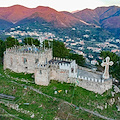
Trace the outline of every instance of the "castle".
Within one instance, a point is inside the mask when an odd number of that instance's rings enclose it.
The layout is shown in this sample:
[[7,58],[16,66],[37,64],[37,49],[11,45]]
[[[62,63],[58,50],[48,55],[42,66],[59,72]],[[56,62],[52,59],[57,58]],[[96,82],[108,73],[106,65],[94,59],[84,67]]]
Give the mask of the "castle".
[[94,92],[97,93],[101,94],[105,92],[107,90],[111,88],[112,88],[112,80],[111,78],[107,79],[105,79],[102,77],[103,73],[94,71],[90,69],[79,66],[76,64],[75,60],[70,60],[58,58],[53,58],[52,53],[52,49],[50,48],[44,49],[40,47],[31,46],[25,45],[27,46],[19,46],[6,49],[6,50],[4,53],[4,70],[7,68],[12,70],[13,71],[18,73],[22,72],[29,73],[34,73],[35,77],[35,84],[47,86],[49,84],[50,80],[58,80],[59,82],[74,83],[78,86]]

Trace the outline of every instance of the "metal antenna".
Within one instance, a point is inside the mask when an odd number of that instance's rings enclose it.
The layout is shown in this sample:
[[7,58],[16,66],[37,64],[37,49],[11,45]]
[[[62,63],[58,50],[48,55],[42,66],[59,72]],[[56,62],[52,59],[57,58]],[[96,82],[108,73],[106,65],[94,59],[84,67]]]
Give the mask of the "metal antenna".
[[45,49],[45,39],[44,41],[44,51]]
[[[5,41],[6,50],[7,49],[7,45]],[[5,40],[6,42],[6,39]]]
[[[26,38],[27,40],[27,46],[28,44],[28,38]],[[28,37],[28,36],[27,35],[27,37]]]
[[48,40],[49,48],[50,50],[50,42]]
[[31,43],[33,46],[33,41],[31,37]]
[[15,40],[15,46],[16,44],[16,38]]

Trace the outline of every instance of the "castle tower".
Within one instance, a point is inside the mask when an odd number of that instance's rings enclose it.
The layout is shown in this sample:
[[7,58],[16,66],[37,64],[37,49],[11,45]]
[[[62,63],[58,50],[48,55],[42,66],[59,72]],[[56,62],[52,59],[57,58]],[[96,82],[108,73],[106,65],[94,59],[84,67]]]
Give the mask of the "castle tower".
[[17,46],[15,49],[15,47],[7,49],[6,50],[4,53],[4,69],[8,68],[15,72],[20,73],[20,72],[33,73],[35,72],[35,66],[39,64],[40,63],[45,64],[49,63],[47,62],[52,59],[52,49],[45,49],[45,50],[38,48],[34,46]]
[[40,64],[35,70],[35,84],[40,85],[48,86],[50,80],[49,79],[49,73],[50,71],[48,67],[50,65],[46,64],[47,65],[43,64]]

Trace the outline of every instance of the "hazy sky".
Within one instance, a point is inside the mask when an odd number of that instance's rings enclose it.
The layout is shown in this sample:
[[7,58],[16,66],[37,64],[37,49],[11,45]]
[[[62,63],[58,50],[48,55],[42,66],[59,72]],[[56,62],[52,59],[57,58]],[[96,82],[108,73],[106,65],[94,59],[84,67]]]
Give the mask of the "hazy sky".
[[34,8],[38,6],[48,6],[55,9],[59,11],[71,11],[69,12],[73,11],[80,10],[87,8],[89,8],[93,9],[97,7],[104,6],[109,6],[113,5],[120,6],[120,0],[0,0],[0,7],[5,7],[14,5],[19,4],[19,5],[23,5],[30,8]]

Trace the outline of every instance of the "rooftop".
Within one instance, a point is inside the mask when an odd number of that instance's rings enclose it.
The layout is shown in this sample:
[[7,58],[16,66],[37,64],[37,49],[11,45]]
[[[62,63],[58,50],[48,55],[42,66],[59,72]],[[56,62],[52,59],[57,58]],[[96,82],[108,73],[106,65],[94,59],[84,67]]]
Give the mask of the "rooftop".
[[23,52],[31,51],[32,52],[40,52],[41,50],[34,45],[32,46],[18,46],[20,47],[16,50]]
[[25,45],[23,46],[17,46],[6,49],[6,51],[11,52],[21,52],[25,53],[23,52],[28,53],[37,53],[44,52],[45,50],[45,52],[49,50],[50,49],[46,49],[45,47],[45,49],[42,47],[36,47],[35,45],[29,46],[31,45]]
[[102,79],[102,75],[101,74],[97,74],[93,72],[84,70],[82,69],[83,70],[78,69],[78,76],[81,76],[89,78]]

